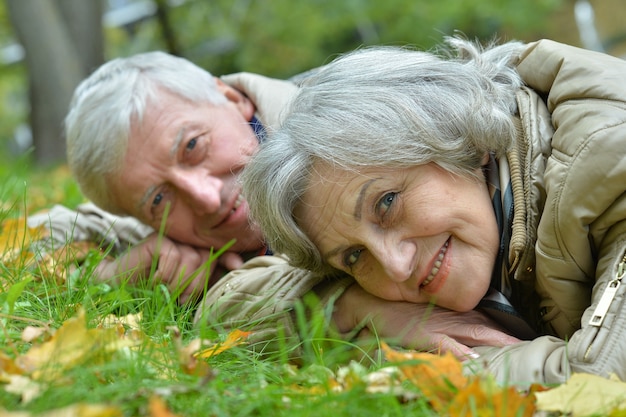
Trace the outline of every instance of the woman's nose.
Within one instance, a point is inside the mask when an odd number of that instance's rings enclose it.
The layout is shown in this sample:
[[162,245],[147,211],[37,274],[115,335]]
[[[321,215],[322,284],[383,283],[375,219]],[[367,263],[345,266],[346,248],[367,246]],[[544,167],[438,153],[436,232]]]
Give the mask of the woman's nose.
[[415,254],[414,246],[407,243],[400,242],[389,245],[385,245],[377,256],[378,259],[387,276],[394,282],[403,282],[409,279],[413,274]]

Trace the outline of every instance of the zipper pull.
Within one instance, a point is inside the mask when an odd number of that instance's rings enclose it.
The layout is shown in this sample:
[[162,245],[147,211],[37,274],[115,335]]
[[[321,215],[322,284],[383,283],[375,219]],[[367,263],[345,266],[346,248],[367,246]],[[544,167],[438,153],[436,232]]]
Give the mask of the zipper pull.
[[599,302],[594,311],[594,312],[589,321],[589,325],[599,327],[601,325],[620,286],[623,278],[626,273],[626,253],[617,267],[616,278],[610,281],[605,289]]

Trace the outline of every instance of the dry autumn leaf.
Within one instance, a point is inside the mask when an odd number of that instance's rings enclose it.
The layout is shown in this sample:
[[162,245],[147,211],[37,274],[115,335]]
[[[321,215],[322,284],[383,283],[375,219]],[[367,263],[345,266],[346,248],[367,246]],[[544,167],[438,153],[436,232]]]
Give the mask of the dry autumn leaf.
[[617,410],[626,410],[626,383],[615,379],[609,379],[589,374],[573,374],[565,384],[548,391],[535,393],[537,400],[536,404],[539,411],[557,412],[574,417],[593,415],[604,415],[615,414]]
[[178,415],[169,410],[168,406],[162,398],[157,396],[150,397],[148,406],[149,410],[149,417],[178,417]]
[[0,416],[5,417],[88,417],[122,417],[123,415],[122,411],[118,408],[113,406],[94,404],[76,404],[66,407],[41,413],[33,414],[23,411],[17,411],[9,412],[0,408]]
[[524,395],[519,393],[515,387],[500,387],[491,380],[476,378],[467,386],[458,392],[447,409],[447,411],[450,417],[462,417],[478,415],[484,417],[529,417],[533,416],[535,409],[535,399],[533,395]]
[[48,235],[48,231],[43,225],[36,227],[28,227],[25,217],[7,219],[0,223],[0,262],[12,265],[26,265],[34,258],[34,254],[27,250],[23,250],[23,248],[28,248],[31,243],[44,238]]
[[534,393],[521,393],[514,387],[501,387],[486,376],[477,375],[470,378],[464,375],[462,363],[450,353],[443,355],[415,352],[397,352],[383,342],[382,347],[386,357],[389,361],[398,363],[398,367],[406,379],[419,388],[436,412],[455,417],[473,416],[512,417],[531,417],[535,410],[534,404],[535,400]]
[[248,336],[253,332],[248,332],[235,329],[229,333],[226,340],[222,343],[218,343],[214,345],[199,351],[193,355],[196,357],[201,358],[209,358],[217,355],[223,352],[236,346],[241,345],[245,343]]
[[418,352],[399,352],[392,349],[383,341],[382,349],[387,359],[391,362],[398,362],[398,367],[405,377],[423,393],[436,411],[441,411],[452,401],[457,391],[468,385],[468,378],[463,375],[462,364],[450,353],[440,355]]
[[88,329],[84,310],[81,309],[77,316],[66,321],[55,333],[51,339],[44,343],[34,346],[27,352],[16,359],[15,363],[26,373],[36,380],[53,380],[59,378],[67,369],[91,360],[102,360],[113,352],[125,347],[135,345],[136,341],[121,337],[114,328],[97,328]]

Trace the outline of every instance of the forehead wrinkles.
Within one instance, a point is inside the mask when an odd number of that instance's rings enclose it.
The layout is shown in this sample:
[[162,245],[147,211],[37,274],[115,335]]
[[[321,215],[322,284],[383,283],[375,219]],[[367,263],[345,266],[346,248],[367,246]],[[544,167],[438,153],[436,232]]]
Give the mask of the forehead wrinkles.
[[355,201],[361,198],[358,192],[364,182],[372,182],[371,178],[356,171],[340,168],[326,164],[316,163],[312,170],[307,188],[294,211],[296,221],[309,238],[318,246],[331,244],[343,237],[347,237],[345,230],[354,230],[355,223],[361,219],[355,215]]

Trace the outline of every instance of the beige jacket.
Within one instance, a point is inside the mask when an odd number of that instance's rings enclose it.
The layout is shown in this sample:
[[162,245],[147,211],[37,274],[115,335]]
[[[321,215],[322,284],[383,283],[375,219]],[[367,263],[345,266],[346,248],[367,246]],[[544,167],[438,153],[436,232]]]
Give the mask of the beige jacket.
[[[619,265],[626,266],[626,61],[544,40],[529,45],[517,67],[528,87],[517,94],[522,128],[516,148],[510,155],[515,205],[514,227],[511,244],[511,260],[517,280],[533,282],[540,297],[540,311],[546,332],[559,337],[546,336],[503,349],[483,348],[481,361],[502,380],[515,381],[563,382],[573,372],[588,372],[604,376],[614,373],[626,381],[626,306]],[[609,294],[600,302],[604,293]]]
[[[612,371],[626,381],[626,304],[624,300],[624,286],[619,286],[602,322],[589,323],[609,282],[615,282],[618,264],[626,261],[626,114],[626,61],[544,40],[529,45],[519,62],[518,69],[528,86],[518,93],[521,128],[516,148],[509,155],[515,202],[514,222],[510,253],[515,279],[525,282],[539,293],[540,310],[546,333],[551,335],[503,348],[479,347],[482,358],[466,365],[469,372],[487,367],[499,380],[519,383],[540,382],[549,383],[565,381],[572,372],[584,371],[605,376]],[[266,349],[276,335],[284,334],[297,341],[293,303],[312,288],[325,300],[338,296],[350,281],[320,281],[305,271],[294,270],[282,260],[266,257],[251,262],[242,270],[233,272],[211,289],[197,318],[202,322],[208,318],[233,327],[260,321],[257,341]]]

